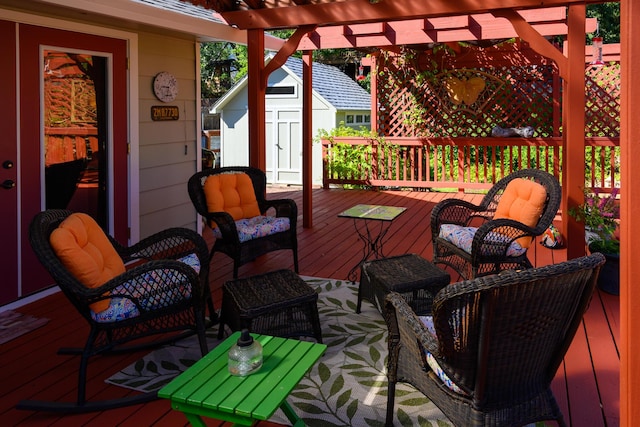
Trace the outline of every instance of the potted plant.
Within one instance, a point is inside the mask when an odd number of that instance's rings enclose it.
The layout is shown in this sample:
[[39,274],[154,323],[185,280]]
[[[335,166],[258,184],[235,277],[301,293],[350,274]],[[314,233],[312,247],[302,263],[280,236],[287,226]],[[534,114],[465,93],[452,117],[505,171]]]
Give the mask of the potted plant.
[[617,198],[619,189],[615,188],[609,193],[604,194],[595,189],[584,188],[584,203],[569,210],[569,214],[578,221],[585,223],[586,242],[591,253],[600,252],[605,256],[606,262],[601,271],[598,280],[599,287],[606,292],[619,296],[619,254],[620,244],[617,234],[619,223],[619,204]]

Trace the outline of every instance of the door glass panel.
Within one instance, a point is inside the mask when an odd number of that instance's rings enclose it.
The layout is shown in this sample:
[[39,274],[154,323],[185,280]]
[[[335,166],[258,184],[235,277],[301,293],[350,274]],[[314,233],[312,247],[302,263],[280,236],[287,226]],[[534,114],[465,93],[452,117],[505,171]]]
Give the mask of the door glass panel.
[[106,58],[91,55],[48,50],[44,52],[44,103],[45,201],[46,209],[67,209],[77,212],[84,212],[94,217],[103,228],[107,229],[106,148]]

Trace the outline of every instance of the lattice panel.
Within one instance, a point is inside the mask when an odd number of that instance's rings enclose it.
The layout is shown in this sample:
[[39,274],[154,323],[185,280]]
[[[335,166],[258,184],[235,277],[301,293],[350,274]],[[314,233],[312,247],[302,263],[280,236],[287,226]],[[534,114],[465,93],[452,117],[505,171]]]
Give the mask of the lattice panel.
[[587,136],[594,137],[608,136],[609,137],[618,137],[620,133],[620,63],[610,63],[603,66],[594,66],[586,68],[585,82],[586,86],[585,90],[586,94],[586,130]]
[[95,85],[90,80],[73,78],[45,79],[45,109],[46,115],[45,120],[46,126],[53,127],[60,127],[77,126],[83,124],[95,125],[97,120]]
[[[507,127],[533,126],[536,137],[562,136],[561,105],[562,82],[554,64],[540,64],[533,55],[523,62],[523,51],[514,51],[512,59],[507,51],[499,61],[465,62],[456,65],[455,58],[447,63],[445,71],[435,72],[427,68],[420,71],[417,62],[405,58],[382,55],[379,59],[378,98],[380,105],[377,132],[386,136],[441,137],[489,137],[494,126]],[[586,128],[587,136],[619,137],[619,64],[611,64],[603,67],[589,67],[586,71]],[[454,85],[463,86],[462,93],[452,96],[452,80]],[[438,64],[437,59],[422,59],[423,64]],[[420,54],[429,56],[428,52]]]

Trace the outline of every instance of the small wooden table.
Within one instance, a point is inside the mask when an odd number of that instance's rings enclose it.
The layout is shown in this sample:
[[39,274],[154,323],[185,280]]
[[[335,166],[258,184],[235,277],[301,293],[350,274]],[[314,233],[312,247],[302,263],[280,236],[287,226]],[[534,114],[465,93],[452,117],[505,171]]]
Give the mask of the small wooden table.
[[293,426],[304,426],[304,423],[285,400],[305,374],[325,352],[327,345],[290,339],[253,334],[251,335],[263,345],[263,365],[259,371],[245,377],[232,376],[227,369],[227,353],[240,336],[240,332],[236,332],[188,369],[173,380],[159,391],[158,397],[170,399],[173,409],[183,412],[193,426],[206,427],[201,415],[239,425],[249,426],[258,421],[269,419],[277,409],[281,408]]
[[[363,243],[363,258],[350,271],[347,278],[353,282],[357,281],[357,273],[364,262],[371,258],[384,258],[383,245],[386,234],[390,226],[392,221],[407,209],[403,207],[359,204],[352,207],[342,212],[337,216],[341,217],[352,218],[354,222],[354,226],[357,233]],[[369,224],[370,221],[377,223],[378,227]]]

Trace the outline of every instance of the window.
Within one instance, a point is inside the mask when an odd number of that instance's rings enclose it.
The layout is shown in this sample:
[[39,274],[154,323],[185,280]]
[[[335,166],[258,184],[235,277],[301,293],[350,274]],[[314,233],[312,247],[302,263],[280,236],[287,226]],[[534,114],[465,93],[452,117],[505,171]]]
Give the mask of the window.
[[296,96],[296,86],[271,86],[266,88],[266,96],[273,98],[290,98]]
[[346,114],[345,121],[347,125],[351,125],[356,124],[361,125],[370,124],[370,114]]

